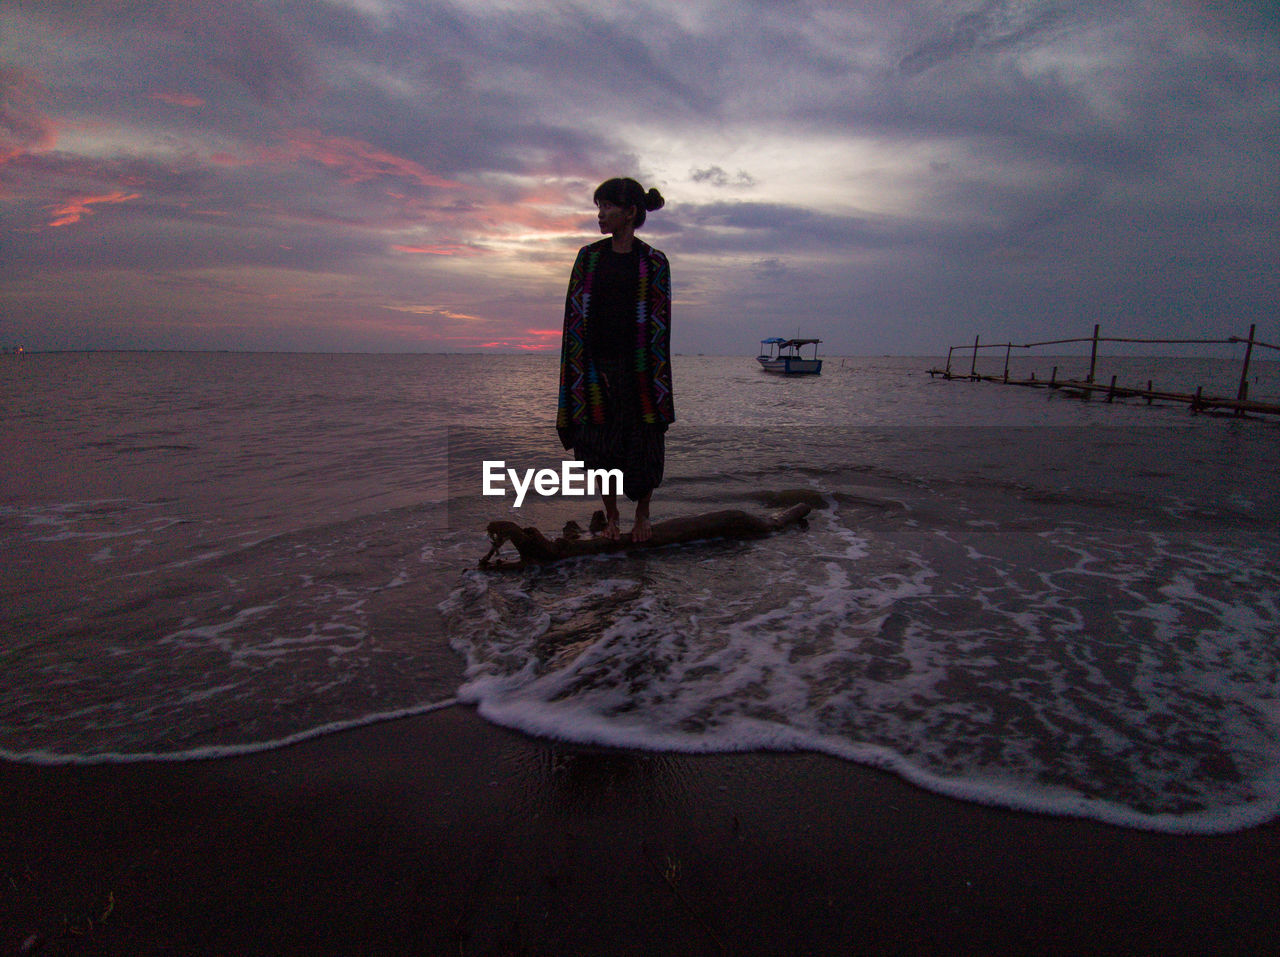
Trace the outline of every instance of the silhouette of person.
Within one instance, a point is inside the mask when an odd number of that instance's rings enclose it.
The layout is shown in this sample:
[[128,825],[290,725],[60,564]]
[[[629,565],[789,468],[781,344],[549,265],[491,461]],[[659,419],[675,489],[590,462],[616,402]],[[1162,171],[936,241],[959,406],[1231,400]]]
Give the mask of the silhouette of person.
[[[666,255],[634,236],[649,212],[663,208],[664,199],[656,189],[646,190],[632,178],[613,178],[601,184],[594,193],[600,231],[608,237],[579,249],[567,292],[561,357],[557,428],[563,446],[589,469],[621,469],[624,495],[636,504],[632,541],[645,541],[651,536],[650,505],[653,490],[661,484],[665,461],[665,432],[675,417],[670,362],[670,272]],[[614,540],[620,537],[616,493],[604,494],[606,525],[603,535]]]

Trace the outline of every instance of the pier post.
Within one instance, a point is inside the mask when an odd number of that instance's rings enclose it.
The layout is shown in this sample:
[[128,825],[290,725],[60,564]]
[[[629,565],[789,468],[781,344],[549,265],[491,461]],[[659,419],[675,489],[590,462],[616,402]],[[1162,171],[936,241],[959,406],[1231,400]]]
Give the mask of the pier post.
[[975,337],[971,367],[970,378],[972,380],[977,378],[976,371],[976,360],[978,352],[979,340],[979,336],[975,336]]
[[1109,404],[1113,401],[1115,394],[1117,376],[1113,374],[1111,381],[1106,400]]
[[953,347],[949,347],[947,360],[943,378],[950,379],[951,377],[951,362],[952,354],[954,350],[954,345]]
[[[1241,403],[1247,399],[1248,391],[1248,383],[1247,378],[1256,329],[1256,324],[1251,324],[1242,369],[1237,398]],[[1243,410],[1237,408],[1237,415],[1243,414]]]
[[1095,324],[1093,332],[1090,368],[1086,382],[1090,383],[1094,382],[1099,334],[1100,324]]
[[1003,380],[1006,385],[1009,380],[1009,363],[1011,348],[1011,343],[1006,346],[1006,358],[1004,368]]

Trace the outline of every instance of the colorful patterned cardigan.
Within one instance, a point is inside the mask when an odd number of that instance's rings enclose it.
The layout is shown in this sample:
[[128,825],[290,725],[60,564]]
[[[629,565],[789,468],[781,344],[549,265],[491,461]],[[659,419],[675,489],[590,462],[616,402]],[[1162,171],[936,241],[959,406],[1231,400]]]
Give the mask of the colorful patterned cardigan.
[[[670,423],[675,420],[670,363],[670,275],[668,262],[664,253],[635,238],[639,259],[635,329],[634,371],[643,422]],[[604,397],[598,372],[585,347],[587,318],[589,314],[593,279],[602,252],[612,240],[606,238],[580,249],[572,271],[566,301],[560,375],[557,427],[564,448],[572,447],[574,425],[586,422],[600,424],[605,421]]]

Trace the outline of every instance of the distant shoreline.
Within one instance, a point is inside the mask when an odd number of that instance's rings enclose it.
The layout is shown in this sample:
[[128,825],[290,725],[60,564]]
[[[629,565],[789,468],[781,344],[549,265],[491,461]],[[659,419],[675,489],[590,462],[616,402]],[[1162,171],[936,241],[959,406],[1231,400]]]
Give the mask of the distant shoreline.
[[[489,356],[540,358],[559,358],[557,347],[545,350],[440,352],[418,351],[328,351],[282,350],[102,348],[24,349],[20,352],[5,351],[0,354],[8,357],[63,355],[221,355],[237,356],[270,355],[329,357],[376,357],[451,356],[465,357]],[[934,353],[852,354],[824,353],[820,356],[827,360],[880,360],[884,359],[938,361],[946,356],[944,352]],[[1141,360],[1195,360],[1235,362],[1233,357],[1184,354],[1108,354],[1106,359]],[[673,357],[722,359],[751,358],[755,354],[745,351],[741,353],[717,354],[674,352]],[[1088,357],[1088,350],[1078,353],[1018,355],[1019,360],[1079,359]],[[1254,355],[1251,364],[1280,363],[1280,358]]]

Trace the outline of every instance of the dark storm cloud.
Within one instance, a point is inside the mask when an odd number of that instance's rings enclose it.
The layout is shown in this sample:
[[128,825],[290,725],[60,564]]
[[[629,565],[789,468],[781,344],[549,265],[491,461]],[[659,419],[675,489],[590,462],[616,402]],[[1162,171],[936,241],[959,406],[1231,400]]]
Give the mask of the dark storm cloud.
[[1037,39],[1064,19],[1062,12],[1053,6],[1028,11],[1027,4],[992,0],[975,9],[960,11],[943,24],[939,30],[902,58],[898,66],[906,74],[918,74],[944,61],[973,52],[999,50]]
[[680,247],[691,252],[763,252],[782,248],[793,252],[820,249],[836,252],[864,249],[881,249],[899,243],[909,242],[912,237],[900,231],[896,234],[864,217],[826,214],[800,206],[774,203],[736,202],[681,206],[677,218],[670,228],[678,231]]
[[330,65],[330,82],[321,101],[313,105],[317,116],[399,149],[424,156],[448,170],[492,169],[512,173],[548,173],[562,168],[591,169],[627,150],[627,145],[607,135],[609,117],[620,123],[650,111],[704,118],[716,108],[703,91],[685,80],[656,54],[649,40],[669,26],[659,14],[638,20],[625,13],[613,20],[591,12],[535,5],[527,9],[468,13],[465,6],[429,2],[394,8],[386,20],[340,14],[341,30],[327,17],[310,29],[319,37],[320,57]]
[[45,27],[59,46],[111,53],[126,54],[113,63],[95,58],[92,65],[99,80],[105,80],[108,87],[125,84],[139,68],[144,75],[188,78],[203,84],[209,77],[227,79],[264,103],[303,93],[317,81],[310,55],[310,36],[296,29],[286,10],[278,6],[216,0],[98,0],[92,4],[74,0],[20,0],[12,6],[19,18],[19,29],[30,34]]
[[697,183],[707,183],[720,187],[727,187],[731,186],[748,188],[756,185],[755,179],[744,170],[740,170],[732,176],[720,167],[714,165],[705,169],[692,170],[689,175],[692,182]]

